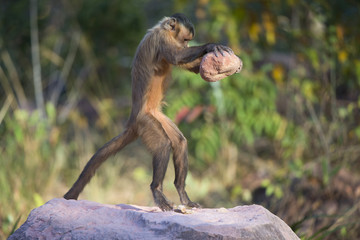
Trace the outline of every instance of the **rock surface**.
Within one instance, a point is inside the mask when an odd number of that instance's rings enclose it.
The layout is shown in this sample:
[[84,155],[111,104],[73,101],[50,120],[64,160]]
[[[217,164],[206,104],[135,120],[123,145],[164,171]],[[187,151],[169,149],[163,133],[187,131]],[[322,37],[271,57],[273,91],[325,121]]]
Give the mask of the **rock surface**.
[[228,52],[224,52],[224,56],[218,52],[217,57],[212,51],[203,57],[200,66],[200,75],[205,81],[212,82],[218,81],[222,79],[235,73],[239,73],[242,68],[242,61],[234,54],[229,54]]
[[184,214],[173,212],[162,212],[156,207],[143,207],[127,205],[107,205],[84,200],[74,201],[76,200],[53,199],[42,206],[33,210],[24,224],[9,237],[10,240],[19,239],[240,239],[253,240],[270,239],[274,240],[279,239],[289,240],[294,239],[299,239],[282,220],[259,205],[241,206],[229,209],[222,208],[218,209],[193,209],[191,214]]

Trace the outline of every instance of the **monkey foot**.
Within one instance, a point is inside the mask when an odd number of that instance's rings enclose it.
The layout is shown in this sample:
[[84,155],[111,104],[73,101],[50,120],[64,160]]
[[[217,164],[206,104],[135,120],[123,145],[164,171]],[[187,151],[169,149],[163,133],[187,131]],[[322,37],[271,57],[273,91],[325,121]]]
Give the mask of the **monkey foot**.
[[153,189],[153,194],[154,200],[157,206],[163,211],[172,211],[173,209],[174,208],[172,203],[168,200],[167,199],[164,194],[160,191],[156,189],[154,191]]
[[68,200],[72,199],[77,200],[78,196],[78,194],[72,194],[70,191],[66,193],[63,197],[67,200]]
[[172,211],[174,208],[173,204],[169,202],[166,198],[161,198],[163,197],[155,199],[154,199],[157,206],[163,211]]
[[159,203],[159,201],[157,204],[159,208],[163,211],[172,211],[173,209],[173,205],[168,202],[163,202]]
[[190,201],[186,204],[187,207],[192,208],[201,208],[201,205],[197,203]]

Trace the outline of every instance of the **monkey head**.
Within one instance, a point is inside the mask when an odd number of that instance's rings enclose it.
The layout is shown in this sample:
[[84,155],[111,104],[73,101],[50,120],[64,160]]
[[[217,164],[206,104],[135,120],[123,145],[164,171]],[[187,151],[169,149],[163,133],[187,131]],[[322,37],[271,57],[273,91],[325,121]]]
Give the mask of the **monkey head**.
[[189,19],[183,14],[179,13],[176,13],[170,17],[166,17],[162,20],[162,24],[161,25],[164,30],[167,31],[171,38],[175,40],[175,42],[176,46],[180,48],[184,48],[188,47],[188,43],[192,40],[195,34],[195,30],[193,25]]

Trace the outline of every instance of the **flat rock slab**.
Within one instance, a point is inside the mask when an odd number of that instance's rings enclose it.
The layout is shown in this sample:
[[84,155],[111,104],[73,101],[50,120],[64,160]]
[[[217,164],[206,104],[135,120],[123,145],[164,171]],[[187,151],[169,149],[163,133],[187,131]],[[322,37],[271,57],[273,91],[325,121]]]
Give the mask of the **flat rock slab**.
[[25,223],[10,236],[9,240],[20,239],[240,239],[253,240],[299,239],[293,231],[279,218],[260,205],[240,206],[229,209],[222,208],[218,209],[193,209],[189,215],[175,212],[162,212],[156,207],[146,207],[130,205],[109,205],[83,200],[76,200],[54,199],[32,211]]

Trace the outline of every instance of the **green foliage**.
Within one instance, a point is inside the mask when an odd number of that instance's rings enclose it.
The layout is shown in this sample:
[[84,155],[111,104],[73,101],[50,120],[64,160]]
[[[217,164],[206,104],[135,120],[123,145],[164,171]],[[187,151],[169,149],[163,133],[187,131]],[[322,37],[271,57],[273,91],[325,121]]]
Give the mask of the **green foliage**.
[[[38,21],[43,88],[46,103],[46,116],[42,116],[33,104],[35,97],[33,91],[29,14],[29,3],[25,1],[5,1],[0,10],[0,171],[0,238],[5,237],[23,221],[29,210],[42,204],[50,197],[61,196],[77,175],[80,169],[99,146],[122,130],[130,109],[130,66],[135,49],[148,27],[156,23],[165,13],[184,12],[194,21],[196,29],[195,45],[205,42],[218,42],[230,46],[244,63],[242,72],[215,83],[207,83],[199,76],[177,68],[173,72],[173,80],[166,97],[168,104],[164,109],[165,113],[178,124],[189,142],[190,172],[187,182],[193,196],[211,207],[232,206],[236,204],[252,203],[258,189],[264,189],[266,201],[275,204],[267,207],[275,212],[286,206],[297,207],[298,218],[282,216],[290,224],[297,223],[297,231],[304,239],[339,238],[357,238],[360,227],[351,220],[359,216],[353,199],[346,200],[354,206],[344,212],[349,205],[339,203],[337,196],[355,196],[356,180],[359,175],[359,143],[360,137],[359,112],[360,104],[359,17],[360,5],[355,1],[306,1],[294,0],[267,2],[226,0],[176,1],[161,2],[152,0],[138,0],[122,4],[118,1],[91,0],[51,2],[40,0]],[[148,204],[148,198],[139,187],[147,184],[151,177],[151,156],[141,154],[138,144],[126,154],[127,161],[111,163],[110,167],[103,167],[95,178],[95,189],[110,189],[108,194],[118,201],[138,201]],[[308,216],[301,210],[310,209],[308,215],[327,204],[337,203],[338,221],[329,213],[321,216],[324,225],[311,224],[318,216]],[[322,195],[321,202],[312,202],[301,191],[296,192],[298,180],[309,180],[309,190],[316,184],[320,186],[312,198]],[[347,182],[355,182],[353,186],[339,187],[334,184],[342,170],[347,170],[353,178]],[[106,199],[98,190],[97,199]],[[314,226],[304,230],[303,226]]]
[[[0,198],[1,205],[0,212],[7,212],[8,216],[5,228],[17,224],[19,219],[15,220],[15,216],[19,216],[19,212],[23,213],[29,204],[38,206],[44,203],[39,194],[43,194],[47,187],[52,185],[60,173],[64,163],[64,157],[62,153],[64,145],[59,146],[60,133],[58,128],[54,123],[56,113],[56,109],[51,104],[47,104],[47,108],[48,119],[44,119],[37,110],[31,113],[20,109],[15,110],[13,115],[9,115],[4,118],[1,129],[6,131],[6,137],[1,140],[2,145],[7,147],[1,149],[0,174],[0,187],[2,191]],[[53,157],[55,152],[60,153]]]
[[[268,76],[269,72],[273,69],[271,65],[266,65],[258,71],[252,72],[250,61],[251,57],[245,54],[241,57],[244,61],[245,69],[242,73],[225,79],[220,82],[208,84],[196,75],[189,73],[180,72],[180,70],[175,71],[174,77],[176,80],[175,86],[171,88],[167,100],[171,103],[166,109],[167,114],[174,119],[176,115],[176,111],[185,107],[194,108],[197,106],[209,106],[203,113],[203,117],[192,123],[192,130],[185,127],[184,131],[190,131],[191,139],[195,143],[190,146],[191,153],[193,152],[197,162],[194,167],[199,166],[199,172],[207,164],[212,162],[216,159],[221,148],[223,143],[232,142],[239,146],[243,144],[253,144],[255,140],[260,137],[266,137],[271,139],[275,139],[282,121],[286,121],[276,111],[276,97],[277,91],[275,85]],[[215,107],[215,112],[213,112],[211,106]]]

